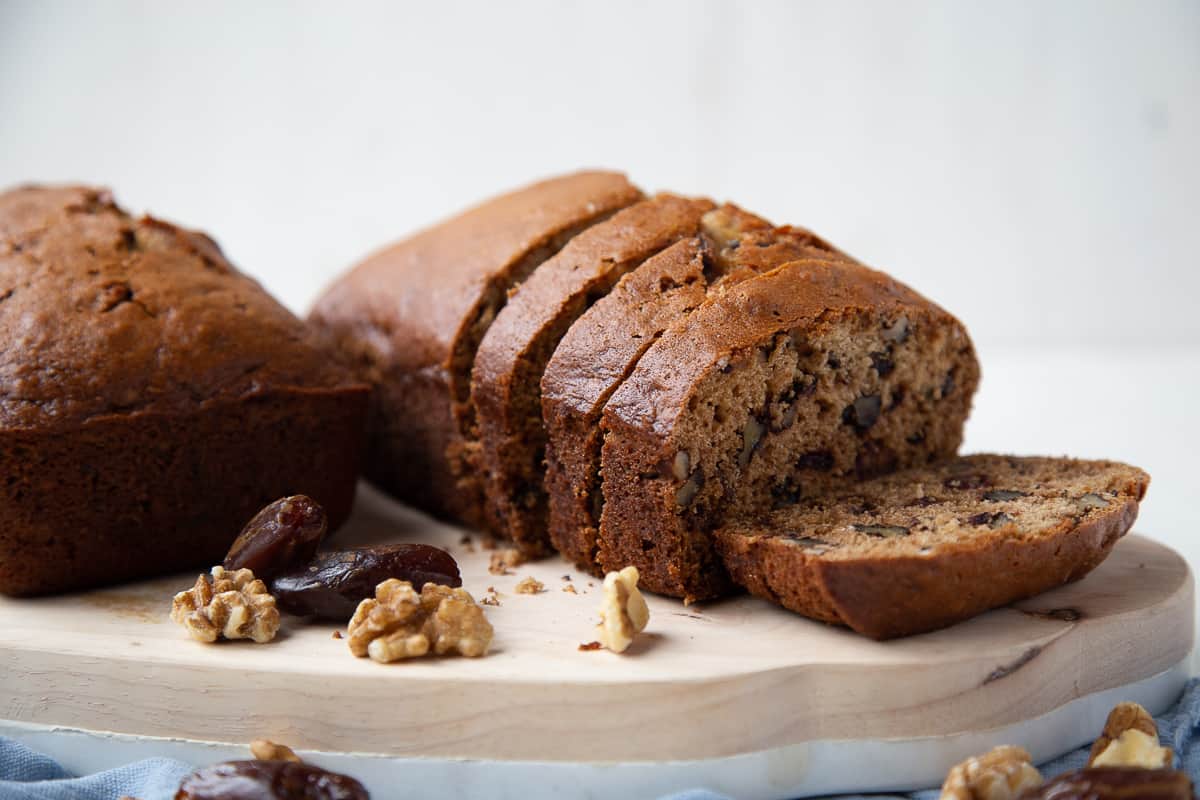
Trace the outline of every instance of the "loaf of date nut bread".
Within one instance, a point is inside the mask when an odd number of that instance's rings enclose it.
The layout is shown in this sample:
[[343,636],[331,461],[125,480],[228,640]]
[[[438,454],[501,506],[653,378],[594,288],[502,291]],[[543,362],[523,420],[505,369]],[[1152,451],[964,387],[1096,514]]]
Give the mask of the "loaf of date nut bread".
[[739,283],[660,336],[603,408],[599,565],[606,570],[636,565],[646,589],[691,600],[720,596],[734,588],[713,547],[711,531],[725,519],[790,504],[820,494],[843,478],[861,479],[950,457],[956,452],[980,373],[973,347],[963,326],[946,312],[889,276],[843,260],[797,261]]
[[755,594],[812,618],[843,625],[873,638],[884,639],[936,629],[1083,577],[1101,562],[1132,525],[1150,478],[1141,470],[1114,462],[975,454],[842,487],[754,520],[734,522],[714,532],[717,548],[733,579]]
[[638,266],[575,322],[560,342],[546,368],[541,382],[542,414],[548,434],[545,486],[549,501],[549,534],[555,548],[579,567],[599,576],[603,572],[596,558],[601,496],[599,488],[601,434],[599,423],[604,404],[659,335],[700,306],[739,281],[798,259],[836,255],[834,247],[808,231],[796,228],[774,228],[764,220],[729,204],[704,214],[698,235],[681,241]]
[[477,348],[513,289],[580,232],[640,198],[640,192],[621,175],[609,172],[583,172],[547,180],[493,199],[372,256],[334,283],[317,302],[310,317],[352,360],[360,376],[373,386],[365,476],[377,485],[401,499],[442,516],[477,525],[483,524],[482,485],[478,471],[476,417],[470,395],[470,375]]
[[120,209],[107,191],[81,187],[24,187],[0,194],[0,523],[0,592],[19,596],[67,590],[217,564],[246,521],[266,503],[283,495],[308,494],[326,507],[333,526],[349,514],[356,480],[369,390],[324,348],[312,331],[228,262],[210,238],[149,217],[135,219]]
[[511,539],[527,555],[543,555],[550,551],[543,485],[546,432],[541,420],[540,384],[543,370],[565,332],[594,301],[604,296],[621,276],[680,239],[697,233],[703,215],[715,207],[709,200],[660,195],[628,207],[574,238],[562,251],[536,269],[516,291],[498,315],[479,346],[472,375],[472,400],[477,410],[480,449],[479,471],[485,478],[485,497],[488,525],[494,534]]

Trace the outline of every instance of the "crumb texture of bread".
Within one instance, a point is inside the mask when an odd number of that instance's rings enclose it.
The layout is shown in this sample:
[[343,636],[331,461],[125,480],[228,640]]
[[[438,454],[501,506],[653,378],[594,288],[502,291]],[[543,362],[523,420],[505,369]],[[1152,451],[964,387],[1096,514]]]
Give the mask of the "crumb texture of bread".
[[1142,470],[1118,462],[973,454],[859,483],[849,483],[759,518],[732,522],[714,532],[718,552],[734,580],[756,595],[818,620],[843,625],[872,638],[885,639],[933,630],[1078,579],[1097,567],[1132,525],[1150,479]]
[[648,260],[623,277],[609,294],[598,301],[571,326],[552,356],[542,377],[542,416],[548,432],[545,487],[549,500],[549,532],[554,548],[590,574],[601,576],[605,573],[596,560],[602,499],[599,482],[602,435],[599,423],[603,407],[650,346],[669,328],[738,282],[799,259],[840,255],[839,251],[806,229],[776,226],[729,203],[704,214],[699,235],[681,241]]
[[635,564],[650,591],[696,600],[720,596],[736,589],[712,548],[711,530],[725,519],[785,506],[822,493],[844,478],[865,479],[897,469],[931,463],[955,454],[980,374],[973,347],[963,326],[948,313],[888,276],[841,258],[799,260],[740,282],[663,334],[648,350],[606,404],[602,414],[601,503],[598,560],[603,569]]
[[285,495],[308,494],[325,506],[334,527],[348,516],[357,476],[369,390],[313,331],[228,262],[211,238],[150,217],[134,218],[119,208],[108,191],[93,188],[29,186],[0,193],[0,433],[4,499],[0,506],[0,592],[17,595],[48,593],[166,573],[218,562],[245,522],[266,503]]
[[483,485],[476,470],[476,416],[470,396],[470,372],[480,343],[508,299],[509,291],[582,231],[641,198],[641,193],[620,174],[593,170],[549,179],[492,199],[371,256],[334,283],[316,303],[310,316],[373,388],[365,475],[371,482],[400,499],[444,517],[475,525],[483,524]]
[[543,461],[547,436],[542,423],[540,389],[543,370],[565,332],[595,301],[605,296],[617,280],[646,260],[682,238],[696,234],[703,215],[715,206],[708,200],[659,195],[626,208],[574,238],[564,249],[542,265],[517,289],[493,322],[479,347],[472,374],[472,401],[477,408],[479,473],[486,476],[486,518],[492,533],[511,539],[523,552],[541,556],[551,550],[547,532]]

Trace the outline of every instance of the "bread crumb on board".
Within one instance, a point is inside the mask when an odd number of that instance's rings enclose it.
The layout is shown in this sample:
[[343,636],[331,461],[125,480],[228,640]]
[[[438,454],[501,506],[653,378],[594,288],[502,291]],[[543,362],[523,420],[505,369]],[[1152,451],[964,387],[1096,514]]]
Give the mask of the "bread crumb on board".
[[527,558],[518,550],[514,548],[508,548],[494,551],[490,557],[488,570],[493,575],[510,575],[515,568],[520,566],[527,562]]
[[537,594],[546,592],[544,584],[531,576],[527,576],[516,584],[514,591],[519,594]]

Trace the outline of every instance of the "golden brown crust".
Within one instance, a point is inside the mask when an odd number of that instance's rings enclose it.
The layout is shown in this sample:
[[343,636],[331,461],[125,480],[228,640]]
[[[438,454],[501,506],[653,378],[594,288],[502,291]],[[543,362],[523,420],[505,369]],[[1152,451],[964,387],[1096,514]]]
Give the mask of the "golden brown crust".
[[[1132,525],[1149,478],[1139,470],[1116,465],[1126,476],[1102,509],[1091,509],[1079,516],[1058,518],[1046,525],[1003,526],[959,540],[948,540],[925,555],[908,552],[893,554],[871,549],[823,552],[828,536],[797,522],[791,512],[780,512],[759,522],[742,521],[713,532],[717,548],[733,579],[752,593],[814,619],[846,626],[871,638],[886,639],[937,629],[1078,579],[1099,565]],[[860,517],[858,509],[847,506],[840,524],[836,505],[831,507],[828,525],[849,524]],[[1081,462],[1058,460],[1067,471],[1105,462]],[[928,473],[938,468],[913,473],[912,482],[930,485]],[[978,504],[985,514],[997,506],[983,500]],[[877,496],[868,484],[862,491],[868,499]],[[907,473],[899,473],[890,480],[903,481]],[[1027,459],[1034,463],[1054,459]]]
[[308,493],[325,506],[334,527],[348,516],[357,477],[368,392],[304,324],[228,263],[209,237],[150,218],[135,219],[117,207],[108,191],[82,187],[26,188],[0,194],[0,339],[0,593],[23,595],[70,590],[217,563],[248,518],[279,496]]
[[486,476],[486,509],[491,532],[510,538],[525,552],[538,555],[549,551],[542,463],[546,435],[540,415],[540,383],[543,370],[563,334],[594,300],[605,295],[619,278],[656,253],[698,230],[701,217],[714,207],[711,202],[661,194],[623,210],[573,239],[562,251],[539,267],[514,293],[480,343],[472,374],[472,402],[476,405],[480,445],[478,471]]
[[333,284],[315,305],[311,317],[352,358],[361,375],[376,387],[369,427],[367,476],[376,484],[407,501],[439,514],[478,523],[482,516],[482,489],[468,465],[472,457],[467,441],[476,423],[469,397],[470,370],[478,344],[506,298],[507,291],[581,230],[639,199],[641,193],[619,173],[581,172],[540,182],[486,202],[373,255]]
[[246,394],[295,388],[367,391],[323,346],[313,332],[250,279],[235,269],[209,237],[150,217],[134,218],[118,207],[107,190],[84,187],[27,187],[0,193],[0,427],[6,429],[73,429],[90,418],[139,412],[184,413],[204,402],[236,399]]

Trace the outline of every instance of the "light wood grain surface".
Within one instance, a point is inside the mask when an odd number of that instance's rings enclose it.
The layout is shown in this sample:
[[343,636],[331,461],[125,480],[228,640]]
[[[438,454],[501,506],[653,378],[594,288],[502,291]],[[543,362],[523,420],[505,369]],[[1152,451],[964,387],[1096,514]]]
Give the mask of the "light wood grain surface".
[[[306,749],[412,756],[557,761],[654,761],[721,757],[821,739],[912,738],[990,729],[1042,715],[1072,699],[1155,675],[1183,660],[1192,649],[1193,585],[1186,563],[1167,547],[1134,535],[1119,544],[1112,557],[1086,580],[940,632],[882,644],[806,620],[748,597],[689,607],[652,596],[648,630],[625,655],[577,649],[591,638],[600,599],[599,583],[557,559],[524,565],[505,577],[487,573],[489,550],[462,543],[463,533],[363,491],[353,521],[336,537],[339,545],[398,540],[431,542],[451,549],[463,569],[464,585],[478,598],[494,586],[502,604],[486,610],[497,632],[491,655],[481,659],[447,658],[383,665],[352,657],[332,625],[287,619],[280,639],[270,644],[197,644],[167,618],[171,595],[193,581],[193,574],[66,597],[0,601],[0,718],[141,735],[239,743],[266,736]],[[546,593],[515,595],[513,586],[528,574],[544,582]]]

